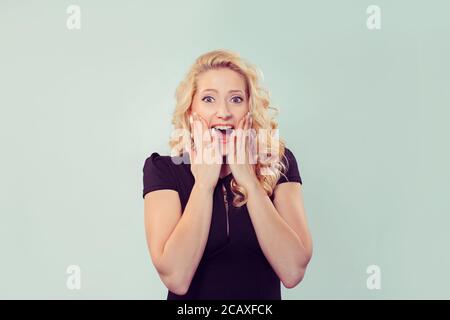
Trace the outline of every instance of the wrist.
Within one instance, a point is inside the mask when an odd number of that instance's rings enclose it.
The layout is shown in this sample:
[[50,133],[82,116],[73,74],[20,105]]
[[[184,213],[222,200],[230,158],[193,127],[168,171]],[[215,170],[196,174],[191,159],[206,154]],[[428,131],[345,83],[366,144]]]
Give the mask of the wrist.
[[253,193],[261,189],[262,187],[258,179],[254,178],[256,179],[253,179],[248,183],[244,186],[248,194]]
[[206,194],[212,194],[214,190],[214,187],[206,184],[202,182],[198,182],[196,181],[193,188],[194,188],[200,192]]

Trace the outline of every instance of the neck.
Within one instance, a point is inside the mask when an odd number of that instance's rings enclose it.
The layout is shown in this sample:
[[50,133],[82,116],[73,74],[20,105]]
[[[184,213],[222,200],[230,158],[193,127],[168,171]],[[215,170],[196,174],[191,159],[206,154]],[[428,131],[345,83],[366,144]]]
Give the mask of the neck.
[[224,163],[223,162],[220,173],[220,178],[222,178],[226,176],[230,173],[231,173],[231,170],[228,164]]

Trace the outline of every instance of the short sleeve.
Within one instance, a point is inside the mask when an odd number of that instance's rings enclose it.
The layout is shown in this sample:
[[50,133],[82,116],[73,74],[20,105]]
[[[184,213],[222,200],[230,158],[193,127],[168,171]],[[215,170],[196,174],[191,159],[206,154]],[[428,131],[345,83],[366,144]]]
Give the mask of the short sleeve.
[[145,161],[143,169],[143,199],[147,193],[153,191],[165,189],[169,189],[177,191],[177,186],[173,169],[170,156],[160,156],[157,152],[153,152]]
[[298,166],[298,164],[294,155],[286,146],[285,149],[285,157],[283,157],[282,161],[286,166],[286,171],[282,171],[286,176],[286,177],[281,174],[279,179],[277,183],[277,185],[281,183],[288,182],[298,182],[301,184],[303,184],[300,174]]

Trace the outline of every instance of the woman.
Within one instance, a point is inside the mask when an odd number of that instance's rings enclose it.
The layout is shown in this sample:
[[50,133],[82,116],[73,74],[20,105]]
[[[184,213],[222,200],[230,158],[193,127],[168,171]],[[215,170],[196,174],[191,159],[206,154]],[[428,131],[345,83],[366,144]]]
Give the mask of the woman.
[[312,241],[308,227],[302,198],[301,179],[294,154],[274,134],[278,124],[268,115],[269,103],[268,93],[259,85],[257,69],[234,52],[219,50],[206,53],[198,58],[176,91],[177,102],[172,121],[177,133],[170,143],[172,156],[162,156],[155,152],[144,162],[143,188],[146,236],[151,259],[161,279],[168,289],[167,299],[281,299],[280,280],[286,288],[293,288],[301,281],[312,255]]

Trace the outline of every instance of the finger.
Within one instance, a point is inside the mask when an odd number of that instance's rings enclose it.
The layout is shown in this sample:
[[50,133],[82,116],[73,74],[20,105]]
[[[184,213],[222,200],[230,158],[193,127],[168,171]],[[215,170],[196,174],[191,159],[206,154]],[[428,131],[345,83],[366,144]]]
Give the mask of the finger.
[[203,144],[202,146],[202,143],[201,124],[199,120],[198,121],[195,113],[192,114],[193,123],[192,128],[193,126],[193,132],[194,148],[196,152],[195,154],[197,155],[199,150],[201,152]]
[[249,117],[250,117],[249,113],[247,113],[243,120],[243,128],[242,135],[240,139],[240,142],[239,146],[241,151],[245,151],[246,143],[248,132]]
[[247,142],[248,144],[247,146],[249,161],[251,164],[255,164],[256,162],[256,150],[255,137],[253,131],[250,127],[249,134]]
[[238,123],[238,128],[243,129],[244,125],[244,123],[248,114],[248,111],[247,114],[242,117]]
[[250,139],[250,125],[251,117],[250,113],[248,113],[246,119],[244,126],[244,131],[243,144],[243,148],[246,153],[246,157],[248,157],[247,151],[248,153],[248,147]]
[[190,141],[189,149],[191,149],[195,146],[194,137],[194,133],[193,118],[192,114],[189,114],[189,132],[190,138],[189,143]]
[[244,127],[244,121],[246,120],[246,116],[248,113],[242,117],[239,121],[237,127],[235,131],[234,142],[235,147],[237,147],[239,143],[240,136],[242,135],[242,131]]
[[196,115],[197,119],[200,121],[202,130],[202,137],[204,137],[207,143],[210,144],[212,141],[212,137],[211,132],[205,119],[199,115],[197,113]]
[[202,153],[202,145],[201,128],[198,121],[195,120],[195,116],[193,116],[192,119],[192,142],[193,140],[192,147],[193,150],[192,155],[192,162],[190,163],[200,163],[200,158],[199,160],[198,155]]
[[247,132],[248,128],[249,130],[250,124],[250,113],[247,113],[246,118],[245,116],[244,127],[245,132]]
[[222,163],[222,156],[220,150],[220,143],[219,133],[215,130],[212,131],[213,141],[214,154],[216,162],[217,163]]
[[191,146],[189,149],[188,147],[189,163],[192,164],[196,161],[195,160],[196,152],[195,151]]

